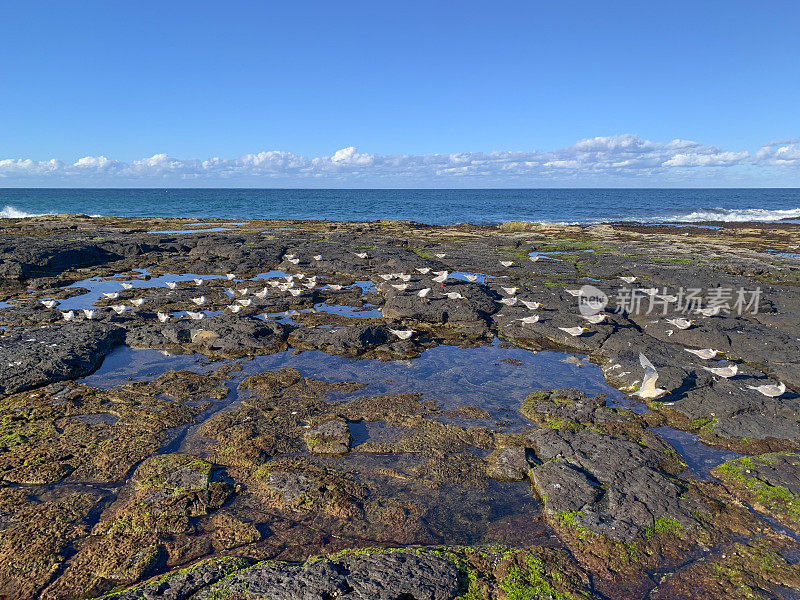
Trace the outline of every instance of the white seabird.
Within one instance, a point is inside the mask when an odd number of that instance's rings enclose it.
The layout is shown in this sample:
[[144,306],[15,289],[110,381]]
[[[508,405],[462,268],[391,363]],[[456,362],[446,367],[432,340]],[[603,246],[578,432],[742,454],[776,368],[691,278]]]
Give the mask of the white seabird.
[[693,322],[684,318],[678,318],[670,319],[666,319],[667,322],[673,325],[679,329],[684,330],[689,329],[693,324]]
[[655,399],[669,391],[665,389],[656,387],[656,383],[658,378],[658,372],[650,361],[644,354],[640,353],[639,356],[640,363],[644,370],[644,375],[639,390],[632,394],[645,399]]
[[723,367],[709,367],[703,366],[702,368],[708,371],[714,375],[725,378],[730,378],[734,376],[738,373],[738,364],[734,364]]
[[706,360],[714,358],[718,353],[718,351],[710,348],[704,349],[697,349],[683,348],[688,352],[697,356],[702,359],[706,359]]
[[768,384],[759,386],[747,386],[747,388],[757,391],[763,395],[769,397],[778,397],[784,394],[786,390],[786,386],[783,382],[780,382],[776,385],[772,384]]
[[389,327],[389,331],[400,339],[402,340],[406,340],[410,338],[414,332],[411,330],[396,330]]
[[583,315],[583,318],[592,324],[600,324],[606,319],[606,315],[603,313],[592,315]]
[[560,327],[558,328],[571,336],[576,337],[582,335],[588,329],[579,325],[575,327]]

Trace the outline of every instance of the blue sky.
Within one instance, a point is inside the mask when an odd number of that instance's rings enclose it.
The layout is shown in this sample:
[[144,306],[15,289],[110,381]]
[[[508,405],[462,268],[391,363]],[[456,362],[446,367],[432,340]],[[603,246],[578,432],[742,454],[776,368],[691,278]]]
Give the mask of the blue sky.
[[800,185],[800,35],[800,2],[767,2],[423,2],[275,3],[253,2],[3,2],[0,13],[0,186],[29,185],[310,185],[437,186],[488,185]]

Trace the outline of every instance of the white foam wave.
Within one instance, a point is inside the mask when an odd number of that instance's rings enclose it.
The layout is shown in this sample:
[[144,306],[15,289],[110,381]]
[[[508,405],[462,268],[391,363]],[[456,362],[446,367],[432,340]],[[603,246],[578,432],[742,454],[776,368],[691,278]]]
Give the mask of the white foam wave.
[[41,216],[42,213],[37,214],[35,213],[28,213],[24,211],[20,210],[15,207],[10,205],[5,205],[0,212],[0,218],[24,218],[28,217]]
[[756,208],[738,209],[732,209],[714,208],[710,209],[699,210],[685,215],[674,216],[663,219],[663,221],[686,222],[718,221],[727,222],[770,222],[779,221],[787,219],[800,219],[800,208],[779,210],[773,210]]

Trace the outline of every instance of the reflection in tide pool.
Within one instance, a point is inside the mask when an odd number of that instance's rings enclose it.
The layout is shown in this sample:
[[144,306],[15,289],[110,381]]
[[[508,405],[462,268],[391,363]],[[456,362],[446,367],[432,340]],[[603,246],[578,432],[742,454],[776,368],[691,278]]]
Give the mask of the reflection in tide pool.
[[314,311],[328,313],[346,317],[363,318],[382,318],[382,313],[380,309],[376,308],[369,308],[375,305],[366,305],[363,307],[355,307],[343,305],[319,303],[314,306]]
[[111,388],[132,381],[152,380],[167,371],[172,370],[189,370],[197,372],[203,372],[209,369],[209,359],[202,355],[173,355],[169,353],[151,349],[139,350],[126,346],[122,346],[111,352],[104,360],[100,368],[92,374],[79,380],[80,383],[103,389]]
[[[522,431],[532,426],[519,412],[521,402],[531,391],[556,387],[576,387],[589,394],[604,393],[618,401],[622,394],[606,385],[599,367],[584,362],[564,361],[570,355],[554,352],[534,352],[495,344],[471,349],[443,345],[427,350],[417,359],[385,362],[369,359],[351,359],[313,351],[294,353],[290,351],[240,361],[243,369],[228,380],[229,396],[198,417],[197,423],[179,428],[161,452],[184,452],[213,458],[213,441],[201,435],[200,423],[218,411],[236,410],[242,403],[237,387],[246,376],[282,368],[296,368],[304,376],[327,381],[355,381],[368,384],[358,392],[333,394],[329,398],[345,401],[361,396],[415,392],[435,401],[445,410],[472,405],[490,412],[492,419],[463,419],[462,426],[487,426],[500,431]],[[382,421],[349,423],[353,439],[353,451],[342,457],[310,457],[314,461],[354,476],[370,490],[370,497],[410,508],[423,516],[424,530],[403,533],[401,538],[372,537],[366,532],[352,541],[357,547],[374,543],[459,544],[502,543],[509,546],[551,543],[550,532],[540,519],[541,509],[527,481],[501,483],[492,480],[458,482],[458,477],[436,481],[426,476],[428,459],[434,461],[432,468],[437,469],[435,455],[397,451],[371,454],[358,449],[365,441],[393,444],[413,430]],[[169,355],[156,350],[137,350],[123,346],[110,354],[97,372],[81,380],[85,384],[106,388],[132,381],[151,380],[170,369],[209,372],[231,361],[212,360],[200,355]],[[263,518],[259,499],[243,494],[233,500],[229,508],[256,519]],[[485,458],[487,450],[465,448],[455,451]],[[309,517],[292,514],[300,522]],[[457,458],[445,457],[443,465]]]
[[[59,310],[71,310],[88,309],[101,299],[103,294],[124,291],[122,283],[130,284],[132,289],[149,288],[167,288],[167,282],[183,282],[198,279],[208,280],[213,279],[224,279],[223,275],[176,274],[166,273],[166,274],[146,279],[101,278],[95,277],[73,283],[65,288],[81,288],[88,289],[87,293],[60,300],[58,306]],[[142,270],[143,276],[146,276],[146,270]]]
[[[440,346],[424,351],[418,359],[383,362],[371,359],[354,359],[330,355],[319,351],[294,352],[288,351],[242,361],[243,370],[237,379],[257,373],[283,368],[296,368],[305,376],[327,381],[355,381],[369,384],[365,388],[342,399],[360,396],[418,392],[437,401],[444,411],[464,406],[473,406],[489,411],[494,419],[506,422],[511,430],[519,430],[532,426],[519,412],[520,405],[527,395],[536,390],[571,387],[579,389],[590,395],[605,394],[611,403],[623,403],[628,398],[606,383],[599,367],[590,363],[565,362],[568,354],[546,351],[535,353],[523,349],[503,346],[496,342],[490,346],[467,348]],[[221,365],[223,361],[211,361],[202,355],[185,355],[165,356],[158,350],[139,350],[123,347],[111,353],[97,372],[81,381],[100,387],[109,387],[128,380],[150,379],[169,369],[203,370]]]
[[700,480],[712,480],[710,472],[713,468],[725,462],[741,457],[742,455],[732,451],[713,448],[703,443],[696,435],[671,428],[666,426],[651,429],[671,444],[687,463],[690,473]]

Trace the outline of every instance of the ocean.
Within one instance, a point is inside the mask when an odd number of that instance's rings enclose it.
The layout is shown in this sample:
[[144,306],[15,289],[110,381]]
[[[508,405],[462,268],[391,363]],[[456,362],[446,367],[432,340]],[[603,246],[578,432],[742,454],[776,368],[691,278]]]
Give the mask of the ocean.
[[549,223],[594,223],[616,221],[638,221],[647,223],[721,221],[726,222],[800,220],[800,189],[452,189],[446,190],[416,189],[75,189],[0,189],[0,219],[47,214],[82,213],[94,216],[127,216],[212,218],[231,219],[263,218],[353,220],[403,219],[430,224],[452,224],[459,223],[492,224],[508,221],[527,221]]

